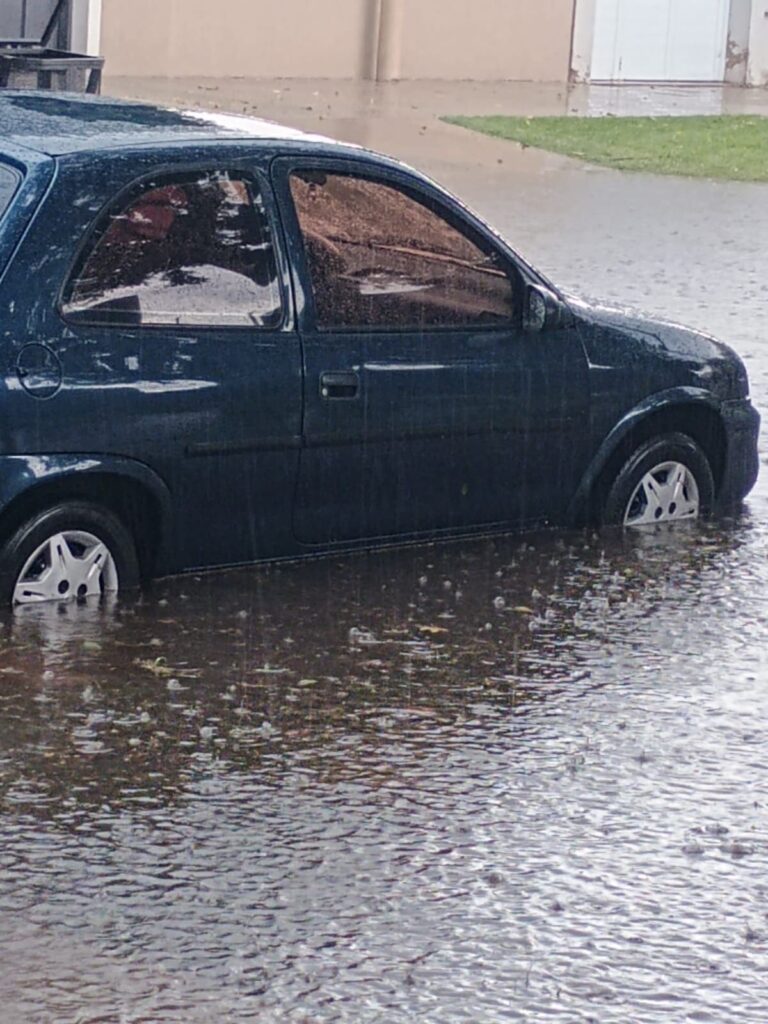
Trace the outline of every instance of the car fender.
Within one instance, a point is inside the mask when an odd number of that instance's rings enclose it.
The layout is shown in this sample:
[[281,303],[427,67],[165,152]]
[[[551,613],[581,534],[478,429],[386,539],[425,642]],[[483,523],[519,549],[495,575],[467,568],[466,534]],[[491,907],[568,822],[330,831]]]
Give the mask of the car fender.
[[99,454],[56,454],[52,455],[0,455],[0,515],[16,499],[44,485],[66,481],[74,483],[95,474],[106,474],[137,483],[147,491],[157,503],[160,514],[161,536],[165,536],[171,513],[171,497],[167,486],[158,474],[142,462],[129,458]]
[[570,523],[580,522],[587,508],[595,484],[599,479],[610,459],[630,433],[647,417],[668,409],[691,404],[708,407],[716,412],[720,412],[721,404],[712,393],[704,389],[688,386],[678,386],[648,396],[641,402],[623,415],[603,440],[582,478],[575,494],[569,505],[567,516]]

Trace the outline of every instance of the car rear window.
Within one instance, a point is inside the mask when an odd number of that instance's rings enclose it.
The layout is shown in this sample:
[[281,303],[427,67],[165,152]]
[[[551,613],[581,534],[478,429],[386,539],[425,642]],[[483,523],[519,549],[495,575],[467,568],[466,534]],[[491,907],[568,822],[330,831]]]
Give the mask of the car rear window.
[[0,219],[4,215],[17,188],[20,180],[18,172],[6,166],[0,164]]

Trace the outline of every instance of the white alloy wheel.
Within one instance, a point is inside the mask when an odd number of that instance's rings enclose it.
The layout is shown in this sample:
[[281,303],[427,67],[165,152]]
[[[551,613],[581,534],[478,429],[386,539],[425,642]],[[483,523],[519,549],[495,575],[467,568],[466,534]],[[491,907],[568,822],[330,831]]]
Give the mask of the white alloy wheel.
[[700,511],[700,495],[696,479],[690,469],[681,462],[668,461],[659,464],[644,474],[628,502],[623,521],[625,526],[638,526],[698,518]]
[[63,530],[52,535],[41,543],[27,560],[16,581],[13,592],[13,603],[17,605],[91,597],[118,590],[118,575],[114,557],[105,543],[91,533],[80,530]]

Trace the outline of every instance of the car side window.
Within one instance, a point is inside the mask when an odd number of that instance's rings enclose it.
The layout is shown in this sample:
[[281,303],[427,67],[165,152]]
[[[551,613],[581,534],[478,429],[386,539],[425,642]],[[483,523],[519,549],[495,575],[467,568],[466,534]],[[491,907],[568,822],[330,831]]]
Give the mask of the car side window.
[[311,278],[318,329],[369,328],[413,329],[507,324],[515,319],[515,289],[507,273],[497,263],[494,252],[469,238],[437,212],[391,184],[348,174],[298,170],[290,176],[290,187],[300,227]]
[[13,170],[0,164],[0,217],[1,219],[10,202],[14,194],[19,182],[19,175]]
[[103,220],[65,290],[62,313],[81,322],[96,324],[274,327],[282,318],[280,286],[269,225],[254,185],[243,178],[220,172],[146,181]]

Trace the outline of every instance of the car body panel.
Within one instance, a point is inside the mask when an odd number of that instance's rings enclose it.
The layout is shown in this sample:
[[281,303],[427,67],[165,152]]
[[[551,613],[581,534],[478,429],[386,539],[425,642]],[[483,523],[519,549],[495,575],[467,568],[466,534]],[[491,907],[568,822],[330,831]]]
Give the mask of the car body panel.
[[56,162],[48,157],[16,145],[4,139],[0,143],[0,159],[19,174],[21,180],[11,201],[0,220],[0,282],[17,246],[31,222],[43,198],[55,179]]
[[719,509],[726,510],[732,508],[744,499],[756,483],[759,473],[759,461],[758,442],[760,426],[760,415],[748,399],[738,399],[722,403],[720,410],[724,427],[727,449],[723,477],[718,495]]

